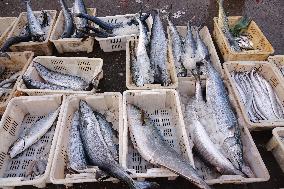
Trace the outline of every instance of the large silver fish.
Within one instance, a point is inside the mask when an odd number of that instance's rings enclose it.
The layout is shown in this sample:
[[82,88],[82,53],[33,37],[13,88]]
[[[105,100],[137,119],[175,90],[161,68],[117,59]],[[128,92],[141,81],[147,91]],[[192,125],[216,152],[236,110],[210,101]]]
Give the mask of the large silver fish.
[[209,135],[204,127],[209,127],[208,124],[204,125],[199,121],[200,117],[198,116],[203,116],[201,111],[208,110],[208,108],[204,100],[203,100],[200,81],[201,80],[197,79],[196,84],[195,97],[189,103],[186,107],[186,115],[188,119],[190,124],[189,129],[191,138],[194,144],[194,149],[196,149],[199,155],[210,164],[214,166],[220,173],[225,174],[236,174],[243,175],[243,173],[237,170],[229,160],[221,153],[216,144],[211,140]]
[[155,188],[158,184],[147,182],[140,182],[134,181],[120,165],[115,160],[108,146],[104,140],[100,125],[92,109],[85,101],[81,100],[79,104],[80,108],[79,109],[81,126],[80,127],[80,131],[85,150],[89,160],[92,164],[99,167],[99,169],[120,180],[128,185],[132,189],[140,189]]
[[69,163],[69,167],[73,170],[75,171],[79,171],[87,168],[86,156],[80,134],[79,129],[80,126],[79,113],[77,110],[74,114],[72,121],[71,126],[67,151]]
[[182,57],[182,62],[184,66],[187,70],[194,70],[196,67],[196,61],[195,57],[197,48],[196,46],[196,42],[193,36],[192,30],[190,25],[188,22],[187,27],[187,34],[185,38],[185,41],[183,47],[183,53],[181,59]]
[[[169,37],[169,42],[172,48],[172,52],[174,60],[174,62],[178,78],[179,77],[186,77],[187,75],[187,71],[184,66],[182,62],[182,41],[180,36],[175,25],[173,24],[169,18],[168,17],[169,30],[169,34],[168,39]],[[158,35],[160,35],[159,33]]]
[[249,167],[245,165],[243,157],[243,148],[240,133],[240,129],[238,123],[237,118],[233,110],[229,100],[229,97],[222,79],[219,74],[212,65],[211,62],[205,61],[205,64],[207,69],[206,92],[206,98],[207,102],[212,108],[215,112],[214,116],[217,122],[216,126],[217,128],[219,144],[221,144],[222,153],[231,161],[235,168],[241,171],[249,177],[253,177],[253,174]]
[[218,23],[219,26],[223,32],[232,50],[239,52],[241,51],[241,49],[231,33],[229,27],[228,17],[227,17],[223,7],[223,4],[224,0],[217,0],[218,4],[219,4]]
[[57,117],[60,109],[59,107],[56,111],[50,113],[45,117],[41,119],[40,119],[32,126],[25,131],[24,135],[17,139],[12,145],[9,149],[8,154],[9,154],[11,158],[13,158],[24,151],[39,140],[40,140],[42,136],[46,133],[53,124]]
[[153,23],[151,31],[150,46],[150,58],[152,67],[154,71],[154,79],[156,83],[159,83],[165,86],[169,85],[171,83],[167,67],[168,58],[167,57],[167,40],[166,38],[164,29],[158,11],[155,11],[155,13],[153,16]]
[[149,42],[148,41],[147,32],[145,27],[142,23],[139,18],[135,19],[138,21],[139,25],[139,39],[136,54],[136,61],[132,62],[132,72],[135,84],[138,86],[142,86],[145,84],[150,84],[154,82],[154,71],[151,65],[149,57],[147,53],[147,46]]
[[128,104],[127,108],[129,127],[130,132],[132,141],[135,147],[143,158],[152,164],[162,166],[187,179],[198,187],[208,189],[210,188],[202,178],[197,174],[196,170],[192,167],[190,163],[180,155],[173,149],[170,146],[163,138],[160,134],[156,127],[145,113],[144,111],[133,105]]
[[26,1],[27,9],[27,18],[29,30],[30,31],[33,38],[35,38],[35,40],[40,40],[44,35],[45,34],[41,27],[41,25],[38,20],[35,16],[30,6],[30,1]]
[[69,88],[76,91],[81,91],[88,90],[90,86],[90,84],[85,81],[81,78],[77,76],[74,76],[53,71],[38,63],[34,62],[33,64],[37,71],[40,76],[48,83]]
[[22,78],[25,85],[28,89],[42,89],[59,90],[71,90],[68,88],[56,85],[52,85],[52,84],[45,83],[35,80],[30,77],[26,75],[23,75]]
[[[83,37],[85,32],[86,32],[86,28],[88,25],[88,20],[85,18],[74,17],[74,21],[76,26],[75,37],[80,38],[82,38]],[[73,12],[75,15],[80,13],[87,14],[87,10],[86,8],[83,0],[75,0],[74,3],[73,8]]]
[[60,2],[62,9],[64,17],[64,30],[62,36],[61,34],[61,38],[70,38],[71,36],[74,32],[74,27],[73,18],[71,12],[68,8],[66,4],[65,0],[60,0]]

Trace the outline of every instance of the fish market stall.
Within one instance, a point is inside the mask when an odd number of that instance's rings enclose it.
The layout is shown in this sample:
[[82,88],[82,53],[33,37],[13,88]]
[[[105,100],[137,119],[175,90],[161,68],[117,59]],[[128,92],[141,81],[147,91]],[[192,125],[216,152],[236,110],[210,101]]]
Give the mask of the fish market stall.
[[17,97],[12,99],[8,105],[0,123],[1,146],[0,151],[0,187],[11,187],[27,185],[32,185],[38,187],[44,187],[49,180],[50,169],[54,157],[54,153],[58,135],[60,128],[60,124],[62,112],[62,104],[64,104],[64,97],[61,95],[55,95],[51,96],[31,97]]
[[5,110],[7,105],[12,98],[18,95],[20,95],[18,91],[17,90],[17,85],[21,78],[31,62],[33,58],[34,53],[32,52],[9,52],[11,53],[7,53],[8,57],[0,57],[0,65],[1,69],[0,82],[1,89],[0,106],[0,113],[3,114]]

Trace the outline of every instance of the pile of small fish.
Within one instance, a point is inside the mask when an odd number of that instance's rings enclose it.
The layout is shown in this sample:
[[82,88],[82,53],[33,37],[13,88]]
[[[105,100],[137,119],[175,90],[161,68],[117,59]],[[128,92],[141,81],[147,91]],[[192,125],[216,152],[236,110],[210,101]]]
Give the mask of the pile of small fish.
[[27,9],[27,24],[22,30],[19,35],[20,36],[15,36],[7,39],[0,49],[0,52],[7,52],[12,45],[22,42],[27,42],[32,41],[41,42],[45,40],[47,36],[48,32],[50,28],[49,25],[51,20],[51,16],[48,12],[44,11],[40,12],[42,13],[36,17],[32,10],[30,5],[30,1],[26,1]]
[[149,40],[146,26],[141,17],[137,16],[136,20],[139,24],[139,39],[137,47],[135,53],[135,44],[131,44],[130,49],[130,56],[132,79],[136,86],[142,86],[146,84],[154,84],[152,83],[160,84],[163,86],[167,86],[171,84],[171,79],[167,67],[168,58],[167,57],[167,41],[164,29],[158,11],[154,11],[153,19],[153,23],[151,33],[150,42]]
[[67,152],[68,156],[69,164],[69,168],[76,172],[83,172],[89,166],[98,166],[100,170],[106,175],[100,174],[96,174],[99,180],[103,180],[109,177],[109,176],[117,178],[128,185],[129,187],[134,189],[149,188],[154,188],[158,185],[155,183],[134,181],[128,173],[119,165],[118,160],[118,156],[117,147],[113,139],[115,135],[112,125],[103,115],[98,112],[94,111],[91,106],[88,105],[86,101],[80,99],[79,106],[79,110],[75,112],[72,120],[72,124],[69,136],[69,140]]
[[262,75],[257,72],[257,69],[254,69],[249,72],[232,72],[231,75],[236,87],[242,102],[246,109],[249,119],[253,122],[259,122],[262,120],[271,120],[276,121],[280,119],[284,119],[284,108],[279,98],[271,85]]
[[[72,10],[72,12],[68,9],[66,4],[64,0],[60,0],[61,6],[63,11],[64,19],[64,31],[60,38],[72,38],[70,37],[78,38],[82,38],[86,36],[91,36],[104,38],[117,36],[122,35],[134,34],[138,33],[138,24],[133,17],[126,18],[124,21],[116,23],[115,24],[106,22],[93,15],[89,15],[85,6],[83,0],[75,0]],[[150,14],[143,14],[142,19],[145,24]],[[95,27],[88,23],[88,21],[95,23],[97,27]]]
[[165,141],[163,137],[160,133],[151,117],[146,114],[145,111],[134,105],[128,104],[127,106],[128,124],[131,138],[133,145],[144,159],[154,165],[163,167],[187,179],[191,182],[197,186],[201,188],[207,189],[212,188],[207,185],[205,181],[198,175],[196,171],[191,165],[189,161],[179,154]]
[[37,71],[38,75],[45,81],[43,82],[34,79],[27,75],[23,75],[22,78],[24,82],[24,83],[28,89],[41,89],[60,90],[65,90],[84,91],[91,90],[92,86],[92,84],[77,76],[70,75],[62,73],[57,72],[49,69],[39,63],[33,61],[33,65]]
[[243,155],[243,148],[240,131],[237,118],[231,106],[225,86],[219,74],[209,62],[206,63],[207,72],[206,85],[206,102],[204,99],[204,95],[201,86],[199,76],[195,75],[196,79],[195,97],[194,95],[185,106],[185,114],[186,128],[193,143],[193,148],[198,155],[203,160],[208,164],[214,167],[220,174],[235,175],[240,175],[244,177],[253,177],[254,175],[250,168],[245,163]]
[[[182,38],[174,25],[170,20],[168,17],[169,31],[170,31],[169,36],[169,42],[171,46],[173,56],[177,74],[178,77],[182,77],[191,76],[193,71],[197,69],[198,69],[205,74],[206,69],[202,61],[210,59],[209,52],[207,47],[201,38],[197,27],[192,27],[188,22],[187,27],[187,33],[185,39],[182,39]],[[194,34],[193,32],[194,29]],[[195,38],[193,37],[196,36]]]
[[[17,71],[19,72],[9,72],[9,78],[5,79],[0,82],[0,97],[5,96],[5,94],[6,94],[11,92],[13,87],[17,80],[20,75],[21,71]],[[0,78],[3,74],[4,76],[4,71],[6,76],[7,72],[4,66],[0,66]]]
[[[26,129],[21,132],[18,138],[10,147],[8,153],[9,156],[13,159],[21,158],[23,152],[24,152],[30,148],[30,147],[34,147],[41,138],[49,131],[56,119],[59,113],[59,108],[55,111],[50,113],[44,117],[43,118],[39,117],[39,119],[30,127]],[[34,159],[26,169],[26,177],[33,175],[37,176],[43,174],[45,171],[46,165],[48,160],[43,157],[44,158],[35,157]],[[37,156],[36,153],[35,156]]]
[[251,19],[246,16],[240,18],[236,24],[230,28],[229,27],[228,17],[227,17],[223,7],[223,1],[225,0],[217,0],[219,5],[219,9],[218,24],[224,34],[227,41],[233,51],[235,51],[239,52],[243,50],[254,50],[252,41],[249,38],[248,34],[246,33],[247,29],[250,25]]

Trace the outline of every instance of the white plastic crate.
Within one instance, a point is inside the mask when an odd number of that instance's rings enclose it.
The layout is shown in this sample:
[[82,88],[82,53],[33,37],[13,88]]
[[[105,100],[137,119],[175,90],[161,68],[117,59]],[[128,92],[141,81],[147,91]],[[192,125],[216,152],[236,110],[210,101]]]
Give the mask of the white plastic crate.
[[[52,43],[49,41],[53,26],[54,26],[56,18],[57,11],[55,10],[43,10],[46,11],[51,17],[49,25],[48,32],[47,34],[46,32],[45,40],[42,42],[35,42],[31,41],[27,42],[22,42],[14,45],[10,47],[11,50],[15,52],[30,51],[34,52],[35,55],[52,55]],[[19,16],[10,33],[8,37],[8,38],[16,36],[20,36],[19,35],[24,27],[26,26],[27,22],[27,14],[26,12],[22,12]],[[35,15],[36,16],[40,15],[42,11],[33,11]]]
[[138,40],[128,40],[126,44],[126,87],[131,90],[135,90],[156,89],[174,89],[178,87],[178,80],[175,68],[174,62],[170,59],[168,57],[167,66],[168,73],[171,80],[171,84],[168,86],[163,86],[160,84],[145,84],[145,85],[140,87],[136,86],[132,79],[131,66],[132,62],[131,57],[131,47],[134,48],[136,48],[132,50],[136,53],[137,48],[138,44]]
[[255,123],[250,120],[247,113],[247,110],[241,99],[235,83],[232,78],[231,73],[232,71],[241,72],[250,71],[253,69],[257,69],[258,72],[269,82],[282,103],[282,107],[284,104],[284,84],[281,79],[281,76],[277,72],[276,67],[272,64],[268,62],[264,61],[231,61],[224,63],[224,72],[225,77],[229,82],[228,86],[231,90],[237,102],[242,114],[242,116],[249,130],[259,130],[272,129],[272,128],[284,126],[284,119],[272,120],[261,120]]
[[9,33],[13,27],[16,22],[17,18],[15,17],[0,17],[0,47],[2,47],[3,43],[6,41],[7,37],[9,34]]
[[267,150],[272,152],[276,160],[281,168],[283,173],[284,173],[284,128],[282,127],[276,127],[278,128],[274,128],[272,132],[273,136],[267,144],[266,149],[267,147]]
[[[68,97],[65,104],[63,117],[60,126],[62,128],[60,131],[53,163],[50,174],[51,182],[55,184],[63,184],[67,186],[71,186],[74,183],[93,182],[97,182],[96,178],[96,174],[92,173],[73,173],[68,172],[67,168],[67,164],[68,160],[67,151],[69,139],[69,134],[72,123],[73,116],[75,111],[79,109],[79,103],[80,99],[84,100],[95,110],[106,116],[106,119],[113,124],[114,130],[118,131],[119,135],[118,137],[121,138],[123,126],[122,111],[122,97],[121,93],[108,92],[106,93],[100,93],[92,95],[73,95]],[[105,181],[116,181],[116,179],[110,178]],[[122,150],[122,145],[119,144],[119,152],[123,151]],[[115,142],[118,144],[120,139],[115,138]],[[120,162],[121,160],[121,156],[119,156]]]
[[[41,64],[49,69],[62,73],[81,77],[86,81],[90,83],[95,79],[97,81],[95,85],[98,85],[98,81],[102,78],[103,73],[102,68],[103,64],[103,60],[99,58],[74,57],[66,57],[44,56],[39,56],[35,58],[34,57],[33,61]],[[94,88],[90,91],[84,91],[62,90],[38,89],[28,89],[24,83],[22,77],[17,86],[17,90],[25,93],[31,96],[36,95],[59,94],[92,94],[97,90]],[[38,81],[42,81],[38,73],[32,63],[31,63],[27,70],[25,74]]]
[[[243,145],[243,151],[244,159],[255,175],[255,178],[245,178],[239,175],[222,175],[216,171],[212,167],[208,167],[196,154],[193,154],[193,158],[196,170],[205,180],[209,184],[241,184],[248,183],[263,182],[269,180],[270,176],[268,171],[261,157],[250,133],[241,117],[239,117],[240,113],[238,108],[236,108],[236,102],[230,92],[229,94],[230,100],[233,107],[237,112],[239,125],[241,129],[241,137]],[[190,78],[179,78],[179,86],[178,91],[180,96],[181,104],[183,115],[185,115],[185,107],[191,97],[195,95],[195,80]],[[184,121],[186,126],[189,125],[187,120],[184,116]],[[189,136],[190,147],[191,145],[193,148],[193,144]],[[186,127],[187,134],[190,132],[188,127]],[[205,85],[205,80],[203,80],[201,85]]]
[[[138,39],[139,35],[139,30],[136,31],[138,32],[130,35],[115,36],[115,37],[102,38],[96,37],[95,39],[99,42],[101,49],[105,52],[109,52],[125,50],[126,48],[126,44],[127,40],[132,39]],[[118,15],[114,16],[98,17],[98,18],[106,22],[115,24],[118,23],[125,21],[128,18],[133,17],[136,15],[134,14],[127,14],[125,15]],[[150,31],[152,26],[153,21],[151,16],[150,15],[146,22],[149,28]]]
[[17,85],[23,73],[24,73],[31,62],[33,58],[34,53],[32,52],[9,52],[7,53],[9,57],[10,58],[4,57],[0,57],[0,65],[6,66],[5,67],[5,71],[0,77],[0,81],[7,79],[13,74],[19,71],[21,71],[20,75],[14,85],[11,91],[0,97],[0,114],[3,114],[9,101],[15,96],[19,95],[16,89],[17,89]]
[[[64,18],[63,11],[61,10],[58,17],[54,27],[51,35],[50,40],[54,44],[56,48],[59,53],[70,52],[85,52],[89,53],[93,51],[94,39],[93,37],[88,37],[87,39],[79,38],[67,38],[61,39],[61,36],[63,32],[64,28]],[[94,8],[87,8],[88,14],[95,16],[96,14],[96,9]]]
[[[50,170],[53,158],[58,135],[60,128],[59,124],[61,119],[62,105],[60,109],[59,115],[53,125],[45,135],[40,140],[23,152],[21,156],[11,159],[7,153],[10,146],[16,141],[23,130],[32,126],[36,122],[39,117],[45,116],[49,113],[57,110],[64,101],[64,97],[61,95],[51,95],[53,96],[30,97],[17,97],[12,99],[8,105],[0,123],[0,138],[1,142],[0,153],[0,188],[5,188],[17,186],[30,185],[42,188],[49,182],[49,178]],[[27,171],[33,162],[37,160],[42,160],[44,157],[47,161],[47,165],[44,174],[37,176],[32,175],[26,178]]]
[[126,108],[127,104],[133,104],[143,109],[146,113],[151,115],[156,124],[158,129],[172,148],[180,154],[190,162],[194,166],[191,149],[190,149],[188,140],[186,133],[179,101],[178,94],[175,90],[169,89],[165,89],[161,90],[135,90],[125,91],[123,94],[123,114],[124,120],[123,139],[122,144],[123,142],[122,164],[127,170],[133,173],[133,177],[139,179],[137,180],[142,180],[146,178],[151,178],[166,177],[170,180],[177,178],[176,174],[164,168],[154,166],[142,158],[137,150],[133,146],[131,139],[129,137],[128,121],[127,116],[127,112]]

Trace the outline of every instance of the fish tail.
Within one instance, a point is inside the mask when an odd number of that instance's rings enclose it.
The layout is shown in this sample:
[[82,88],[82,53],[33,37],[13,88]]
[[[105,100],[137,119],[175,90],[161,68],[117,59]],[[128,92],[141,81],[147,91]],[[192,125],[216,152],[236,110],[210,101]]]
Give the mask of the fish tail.
[[141,181],[134,181],[133,185],[130,187],[133,189],[152,189],[159,188],[159,184],[155,182]]
[[247,177],[251,178],[255,177],[254,173],[252,171],[249,166],[245,165],[244,165],[240,168],[243,170],[241,170]]

